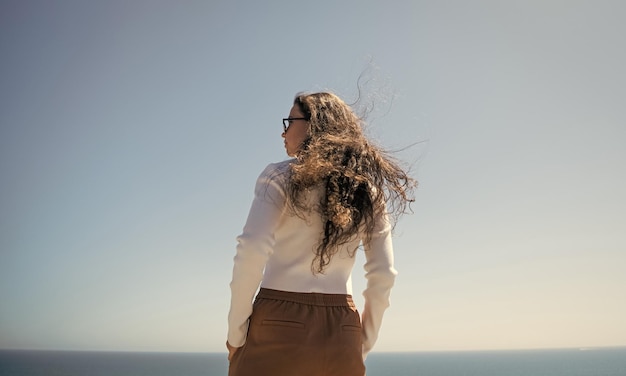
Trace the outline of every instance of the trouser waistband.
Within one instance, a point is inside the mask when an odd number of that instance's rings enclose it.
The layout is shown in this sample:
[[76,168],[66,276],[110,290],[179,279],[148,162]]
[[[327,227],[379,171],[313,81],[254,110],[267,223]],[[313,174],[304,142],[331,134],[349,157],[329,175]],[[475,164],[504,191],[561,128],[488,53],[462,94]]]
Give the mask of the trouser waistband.
[[335,306],[356,308],[351,295],[347,294],[306,293],[285,291],[263,288],[262,287],[257,295],[256,299],[267,299],[288,301],[307,305],[322,306],[330,307]]

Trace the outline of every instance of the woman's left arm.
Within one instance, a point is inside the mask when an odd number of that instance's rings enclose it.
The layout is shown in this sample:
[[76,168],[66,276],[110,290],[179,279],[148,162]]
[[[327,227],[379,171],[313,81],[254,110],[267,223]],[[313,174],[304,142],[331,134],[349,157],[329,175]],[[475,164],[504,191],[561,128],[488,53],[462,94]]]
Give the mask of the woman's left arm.
[[248,325],[248,320],[251,314],[254,295],[263,277],[263,271],[268,259],[273,252],[274,240],[274,232],[284,209],[285,195],[280,183],[277,179],[278,173],[270,164],[257,179],[255,190],[255,196],[245,225],[242,234],[237,237],[237,250],[234,263],[232,280],[230,284],[231,292],[231,302],[228,320],[228,342],[230,346],[237,348],[242,346],[245,342]]

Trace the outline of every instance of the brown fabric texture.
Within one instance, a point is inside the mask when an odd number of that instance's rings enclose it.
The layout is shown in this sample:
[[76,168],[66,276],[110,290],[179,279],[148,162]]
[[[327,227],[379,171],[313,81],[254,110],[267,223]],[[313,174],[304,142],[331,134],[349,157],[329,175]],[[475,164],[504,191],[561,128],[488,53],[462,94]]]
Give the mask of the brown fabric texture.
[[351,376],[365,376],[365,367],[363,361],[360,316],[349,294],[300,293],[281,291],[261,288],[256,298],[251,316],[246,343],[236,353],[230,363],[229,376]]

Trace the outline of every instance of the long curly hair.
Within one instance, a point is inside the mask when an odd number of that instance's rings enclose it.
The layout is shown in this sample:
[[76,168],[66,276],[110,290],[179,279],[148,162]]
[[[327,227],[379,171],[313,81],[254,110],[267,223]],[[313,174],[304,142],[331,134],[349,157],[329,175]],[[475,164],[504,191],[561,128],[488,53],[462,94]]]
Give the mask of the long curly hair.
[[[321,215],[323,223],[323,233],[311,266],[313,274],[322,273],[342,244],[349,242],[360,233],[366,234],[363,240],[365,244],[371,239],[377,217],[387,214],[394,225],[400,215],[406,213],[408,205],[413,201],[413,191],[417,184],[391,156],[366,138],[362,128],[363,122],[342,99],[328,91],[310,94],[298,94],[294,101],[308,121],[308,134],[292,165],[287,192],[288,202],[297,214],[314,209]],[[305,192],[314,187],[322,190],[320,201],[313,207],[305,200]]]

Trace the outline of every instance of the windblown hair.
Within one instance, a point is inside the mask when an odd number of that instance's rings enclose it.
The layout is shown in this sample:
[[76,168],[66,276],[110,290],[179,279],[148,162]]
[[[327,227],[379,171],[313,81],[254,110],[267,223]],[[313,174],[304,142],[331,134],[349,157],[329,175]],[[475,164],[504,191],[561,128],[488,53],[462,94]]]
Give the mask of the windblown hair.
[[[362,232],[365,236],[363,241],[366,245],[371,239],[377,217],[388,214],[393,224],[401,214],[406,213],[407,206],[413,201],[413,190],[417,184],[394,159],[367,139],[362,128],[363,122],[344,101],[332,93],[322,92],[311,94],[298,94],[294,101],[308,121],[309,133],[297,155],[296,160],[291,166],[290,182],[287,189],[288,201],[296,213],[317,209],[323,220],[323,233],[312,264],[312,273],[322,273],[342,244],[346,243]],[[306,203],[305,192],[314,187],[322,190],[320,201],[313,207]]]

